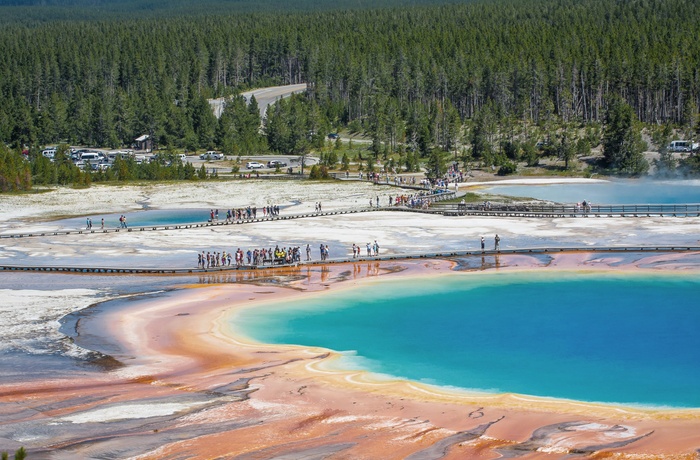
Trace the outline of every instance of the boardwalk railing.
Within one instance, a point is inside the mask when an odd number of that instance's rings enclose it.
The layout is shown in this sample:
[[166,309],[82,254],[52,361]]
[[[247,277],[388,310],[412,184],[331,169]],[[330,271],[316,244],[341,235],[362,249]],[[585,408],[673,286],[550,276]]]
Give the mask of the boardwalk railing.
[[416,197],[432,204],[427,209],[420,206],[411,207],[403,205],[388,207],[366,207],[319,212],[308,212],[295,214],[259,217],[241,220],[223,220],[186,224],[136,226],[128,228],[120,228],[64,229],[30,231],[19,233],[0,233],[0,239],[53,236],[77,234],[106,234],[110,233],[176,230],[229,225],[248,224],[271,221],[382,211],[414,212],[452,216],[481,215],[495,217],[584,217],[588,216],[603,217],[639,217],[643,216],[680,217],[700,217],[700,204],[655,205],[651,204],[639,205],[597,205],[585,210],[572,206],[550,205],[493,205],[489,207],[475,204],[434,204],[438,202],[453,199],[456,195],[452,190],[434,194]]
[[441,212],[446,215],[467,215],[472,214],[501,216],[505,215],[518,216],[550,216],[569,217],[592,215],[597,216],[700,216],[700,204],[642,204],[610,205],[589,205],[585,206],[544,204],[500,204],[468,203],[466,204],[450,204],[436,205],[432,210]]
[[394,254],[353,258],[339,258],[322,261],[302,261],[289,264],[271,264],[212,267],[204,269],[200,268],[176,267],[164,268],[132,267],[49,266],[0,265],[0,272],[29,272],[79,274],[93,274],[116,275],[130,274],[149,275],[168,275],[200,274],[207,273],[214,274],[226,272],[268,270],[294,267],[349,263],[360,263],[417,259],[439,259],[480,256],[495,256],[519,254],[547,254],[573,252],[584,253],[628,253],[665,252],[669,253],[686,252],[700,252],[700,246],[679,246],[631,246],[617,247],[613,246],[595,247],[551,247],[513,248],[494,250],[483,250],[476,249],[418,253]]
[[[231,220],[224,219],[197,223],[162,225],[150,225],[132,226],[127,228],[111,227],[99,228],[101,227],[94,227],[90,229],[79,228],[73,229],[67,229],[45,230],[20,233],[4,233],[0,234],[0,239],[5,238],[13,238],[36,237],[83,234],[103,234],[125,232],[133,232],[156,231],[190,229],[209,227],[246,224],[272,221],[337,215],[354,213],[369,212],[384,209],[382,208],[373,208],[366,207],[362,208],[318,212],[309,212],[293,214],[269,216],[271,215],[250,218]],[[204,216],[209,213],[203,213]]]

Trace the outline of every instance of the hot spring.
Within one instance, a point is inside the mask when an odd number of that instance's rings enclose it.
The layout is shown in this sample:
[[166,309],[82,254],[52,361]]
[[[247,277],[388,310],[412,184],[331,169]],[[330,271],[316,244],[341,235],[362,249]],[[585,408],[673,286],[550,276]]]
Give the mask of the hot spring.
[[697,299],[700,294],[700,282],[696,277],[680,274],[648,275],[644,274],[573,272],[535,272],[512,274],[462,274],[428,278],[368,283],[353,289],[323,294],[306,300],[270,304],[239,310],[232,320],[233,332],[266,343],[319,347],[342,353],[341,367],[447,387],[495,393],[513,393],[594,402],[661,407],[700,407],[700,336],[697,332],[700,316]]

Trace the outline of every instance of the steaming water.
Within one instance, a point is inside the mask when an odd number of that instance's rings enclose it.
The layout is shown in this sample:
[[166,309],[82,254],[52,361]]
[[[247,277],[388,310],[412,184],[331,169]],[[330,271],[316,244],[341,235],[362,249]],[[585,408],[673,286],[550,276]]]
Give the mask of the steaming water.
[[680,275],[653,277],[636,275],[560,274],[526,274],[449,276],[436,279],[377,283],[300,302],[277,304],[243,310],[233,320],[234,330],[262,342],[322,347],[345,353],[342,366],[439,385],[496,392],[510,392],[583,401],[700,408],[700,336],[697,332],[700,316],[697,299],[700,292],[700,280]]
[[700,203],[700,181],[696,180],[678,181],[662,181],[640,180],[638,181],[618,181],[572,184],[528,185],[507,185],[488,187],[481,190],[485,193],[521,197],[527,197],[562,203],[572,203],[581,202],[585,200],[594,204],[663,204]]

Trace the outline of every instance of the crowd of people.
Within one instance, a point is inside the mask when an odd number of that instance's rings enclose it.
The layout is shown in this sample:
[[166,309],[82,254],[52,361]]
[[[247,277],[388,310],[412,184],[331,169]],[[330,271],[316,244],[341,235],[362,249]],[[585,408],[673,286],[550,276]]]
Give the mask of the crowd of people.
[[[245,251],[240,248],[233,252],[221,251],[203,251],[198,254],[197,268],[204,269],[226,267],[259,266],[283,264],[294,264],[302,261],[302,251],[306,252],[306,261],[312,261],[312,249],[308,243],[303,250],[300,246],[281,247],[277,244],[274,248],[258,248]],[[380,252],[379,243],[375,240],[364,245],[366,257],[378,256]],[[325,244],[319,244],[320,261],[329,260],[329,246]],[[363,246],[356,244],[352,244],[352,259],[362,257]]]
[[[225,221],[228,222],[256,219],[258,210],[257,206],[248,206],[244,208],[228,209],[226,211]],[[278,216],[280,212],[279,206],[275,205],[271,205],[260,208],[263,218],[268,217]],[[220,218],[219,209],[211,209],[210,212],[209,221],[212,222],[219,221]]]
[[575,206],[576,212],[583,212],[587,213],[591,211],[591,204],[588,200],[583,200],[583,202],[577,202]]
[[[380,248],[376,239],[373,243],[368,242],[365,247],[366,249],[366,256],[369,257],[374,256],[378,256]],[[361,257],[362,247],[359,245],[353,243],[352,248],[352,255],[353,259]]]
[[401,195],[397,196],[394,200],[394,206],[404,206],[412,208],[421,209],[426,209],[430,207],[432,200],[429,198],[432,194],[422,191],[416,194],[406,195]]
[[[264,248],[249,249],[244,252],[240,247],[234,252],[227,252],[224,250],[219,252],[203,251],[198,254],[198,268],[205,269],[221,267],[259,266],[278,264],[292,264],[301,261],[301,251],[300,247],[284,247],[280,248],[277,244],[274,249],[270,248]],[[307,244],[307,257],[311,258],[309,248]]]

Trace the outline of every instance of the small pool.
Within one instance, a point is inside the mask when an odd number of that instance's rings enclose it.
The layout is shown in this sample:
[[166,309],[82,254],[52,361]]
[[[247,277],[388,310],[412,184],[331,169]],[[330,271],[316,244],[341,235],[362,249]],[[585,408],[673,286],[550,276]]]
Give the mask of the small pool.
[[[194,224],[207,222],[210,218],[210,209],[158,209],[124,213],[127,219],[127,226],[132,227],[161,226]],[[99,229],[101,226],[101,219],[104,218],[105,228],[116,228],[120,226],[119,217],[123,214],[94,214],[76,218],[63,219],[53,222],[61,227],[72,228],[85,228],[87,223],[87,217],[92,220],[93,229]],[[226,210],[219,210],[219,219],[223,221],[226,217]]]
[[656,181],[648,180],[627,180],[605,181],[586,183],[565,183],[545,185],[541,184],[525,185],[521,184],[489,186],[478,191],[484,193],[517,197],[524,197],[561,203],[575,203],[585,201],[595,204],[679,204],[700,203],[700,180]]
[[[212,209],[154,209],[123,213],[126,217],[128,227],[171,226],[179,225],[200,224],[210,221],[210,217]],[[72,218],[58,220],[51,222],[61,228],[72,228],[82,229],[86,228],[88,217],[92,220],[93,229],[101,229],[101,222],[104,217],[104,224],[106,229],[117,228],[121,225],[119,219],[122,214],[110,213],[108,214],[95,214]],[[226,220],[226,209],[219,209],[218,219],[221,223]],[[263,215],[262,208],[257,208],[257,217],[262,219]]]

